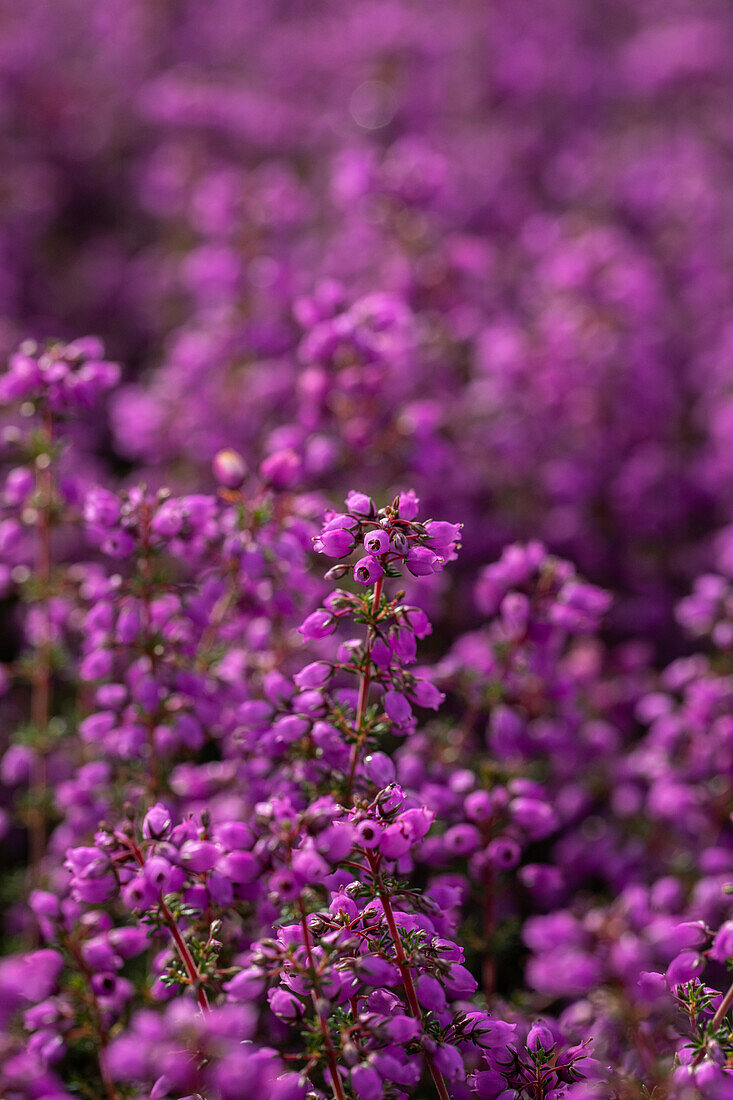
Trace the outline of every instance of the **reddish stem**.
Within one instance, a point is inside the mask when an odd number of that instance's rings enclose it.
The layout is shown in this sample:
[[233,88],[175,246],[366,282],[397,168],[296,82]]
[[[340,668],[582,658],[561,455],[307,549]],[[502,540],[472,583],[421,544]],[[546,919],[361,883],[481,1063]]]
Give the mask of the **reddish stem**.
[[[710,1029],[713,1033],[718,1029],[728,1012],[733,1006],[733,984],[732,982],[716,1012],[710,1024]],[[698,1052],[691,1064],[695,1066],[701,1062],[705,1056],[706,1050],[704,1048]]]
[[[333,1093],[337,1100],[345,1100],[345,1096],[338,1071],[336,1056],[326,1022],[320,1013],[315,990],[312,994],[315,1012],[318,1019],[323,1041],[333,1086]],[[313,974],[315,987],[317,981],[315,961],[313,957],[309,930],[305,910],[301,900],[299,904],[301,915],[301,924],[309,967]]]
[[207,996],[203,987],[200,983],[201,977],[173,916],[166,904],[161,897],[159,904],[161,914],[168,925],[177,948],[192,985],[196,988],[197,1001],[203,1013],[209,1012],[209,1005]]
[[[356,737],[352,745],[345,798],[348,805],[351,801],[352,791],[364,737],[362,727],[368,699],[368,695],[371,679],[371,667],[370,663],[371,649],[374,638],[374,631],[371,626],[368,630],[365,648],[365,671],[360,673],[360,682],[355,721],[355,731]],[[380,577],[376,584],[373,592],[371,609],[372,619],[378,611],[382,593],[384,577]]]
[[[378,892],[381,900],[386,921],[394,944],[396,957],[401,972],[403,985],[409,1006],[413,1015],[417,1020],[422,1021],[422,1016],[410,968],[410,964],[405,955],[401,940],[394,916],[389,895],[380,885]],[[431,1055],[427,1050],[423,1050],[423,1055],[433,1081],[440,1100],[451,1100],[448,1092],[442,1075],[435,1065]],[[372,868],[372,873],[376,876],[378,869],[376,858],[368,851],[369,862]]]
[[[161,893],[158,904],[160,913],[168,926],[192,986],[196,989],[197,1001],[203,1013],[207,1013],[210,1007],[206,993],[201,983],[201,976],[191,955],[187,945],[178,927],[176,920],[165,902]],[[139,866],[144,867],[145,861],[142,853],[134,841],[130,840],[129,845]]]

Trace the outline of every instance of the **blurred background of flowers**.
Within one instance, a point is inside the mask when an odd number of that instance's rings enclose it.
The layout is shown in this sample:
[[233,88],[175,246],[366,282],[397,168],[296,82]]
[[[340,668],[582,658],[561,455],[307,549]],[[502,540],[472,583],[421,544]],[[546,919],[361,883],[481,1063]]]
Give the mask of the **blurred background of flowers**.
[[248,457],[291,450],[289,477],[295,487],[340,488],[414,483],[436,514],[445,500],[466,523],[466,569],[513,537],[539,537],[578,562],[590,577],[626,595],[615,610],[617,629],[665,632],[673,601],[710,557],[711,537],[733,518],[732,367],[731,9],[725,0],[631,0],[608,6],[576,0],[540,0],[528,7],[498,0],[361,2],[30,0],[0,12],[0,140],[4,154],[0,201],[0,343],[9,351],[24,337],[95,332],[125,367],[125,385],[113,404],[104,449],[121,468],[198,476],[221,446],[238,446]]

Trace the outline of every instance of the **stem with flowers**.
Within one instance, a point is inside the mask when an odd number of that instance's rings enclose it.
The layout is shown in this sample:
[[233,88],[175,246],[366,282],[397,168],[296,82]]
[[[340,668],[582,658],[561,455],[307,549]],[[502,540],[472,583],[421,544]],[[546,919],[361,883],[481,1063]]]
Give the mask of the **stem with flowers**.
[[[360,584],[374,587],[364,599],[362,614],[368,623],[362,651],[351,670],[358,676],[359,683],[345,791],[345,804],[351,805],[363,747],[371,731],[364,728],[371,683],[376,679],[384,692],[387,717],[395,730],[407,731],[414,723],[411,707],[403,695],[407,691],[415,692],[416,701],[426,702],[431,693],[421,697],[417,685],[404,666],[415,657],[404,636],[409,633],[409,615],[404,608],[388,606],[386,613],[380,606],[386,577],[399,577],[403,566],[419,577],[442,569],[444,555],[452,554],[459,527],[448,524],[420,524],[415,522],[416,502],[412,494],[397,497],[392,505],[377,512],[371,500],[362,494],[350,494],[346,501],[348,512],[329,518],[316,544],[316,549],[331,556],[341,556],[361,541],[367,554],[354,565],[354,579]],[[377,887],[410,1013],[422,1025],[423,1019],[411,970],[395,920],[389,892],[381,875],[382,856],[368,848],[366,854],[372,878]],[[422,1053],[440,1100],[450,1100],[444,1078],[427,1048]],[[335,606],[343,613],[357,605],[343,592]],[[332,576],[342,576],[346,567],[338,566],[330,572]],[[378,636],[383,650],[377,658],[375,647]]]
[[[395,955],[400,969],[403,986],[411,1013],[418,1021],[422,1022],[422,1014],[417,996],[409,962],[405,955],[400,935],[395,920],[389,893],[381,879],[379,873],[381,858],[368,851],[369,865],[375,881],[379,884],[378,895],[382,905],[385,918],[395,950]],[[423,1050],[423,1056],[440,1100],[451,1100],[444,1080],[427,1049]]]
[[[161,893],[157,903],[160,914],[168,928],[186,972],[200,1008],[203,1013],[208,1013],[210,1008],[208,998],[202,983],[203,979],[195,962],[181,933],[176,920]],[[122,838],[124,843],[132,854],[136,863],[142,870],[145,866],[145,858],[140,846],[130,836]]]
[[368,701],[369,689],[371,681],[371,649],[375,636],[375,625],[379,612],[384,578],[380,576],[375,585],[371,600],[371,614],[372,622],[367,629],[367,636],[364,653],[364,663],[359,672],[360,682],[354,728],[355,737],[352,745],[346,787],[345,798],[348,804],[351,800],[354,781],[365,736],[363,728],[364,715]]
[[310,932],[308,927],[306,911],[301,899],[299,903],[301,929],[309,967],[314,988],[312,994],[312,1000],[322,1037],[333,1088],[333,1094],[336,1100],[345,1100],[342,1083],[339,1074],[336,1056],[326,1020],[323,1015],[320,1006],[317,969],[313,955]]

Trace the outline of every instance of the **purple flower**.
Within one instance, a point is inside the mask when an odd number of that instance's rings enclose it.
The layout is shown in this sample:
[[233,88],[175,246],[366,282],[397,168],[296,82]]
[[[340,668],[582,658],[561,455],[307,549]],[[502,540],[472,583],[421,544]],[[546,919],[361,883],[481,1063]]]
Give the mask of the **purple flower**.
[[723,923],[718,930],[715,936],[710,954],[717,962],[726,963],[729,959],[733,958],[733,921],[730,920]]
[[431,548],[441,557],[449,561],[460,535],[462,524],[455,524],[439,521],[430,521],[425,525],[431,541]]
[[181,861],[186,868],[197,873],[209,871],[215,866],[219,857],[219,848],[214,844],[204,840],[188,840],[182,846],[180,852]]
[[378,848],[383,829],[379,822],[371,820],[366,820],[359,823],[356,828],[356,835],[357,843],[362,847],[366,849]]
[[259,861],[252,853],[245,851],[233,851],[220,856],[217,862],[217,869],[235,884],[250,883],[256,881],[261,872]]
[[157,803],[148,810],[143,820],[143,835],[148,838],[158,840],[164,839],[170,831],[172,824],[171,815],[162,803]]
[[122,887],[121,895],[124,904],[132,910],[143,911],[153,908],[157,903],[160,891],[142,875],[138,875]]
[[384,707],[385,711],[392,722],[399,727],[407,726],[412,721],[413,717],[412,709],[409,702],[403,695],[396,691],[392,690],[388,690],[385,694],[384,699]]
[[5,785],[12,786],[28,781],[35,758],[35,754],[29,746],[19,744],[10,746],[3,755],[0,765],[0,778]]
[[361,1100],[382,1100],[384,1095],[382,1083],[379,1075],[375,1069],[366,1064],[354,1066],[350,1073],[351,1084],[355,1094]]
[[521,825],[532,839],[541,839],[547,836],[557,828],[558,822],[555,813],[548,804],[537,799],[528,797],[514,798],[508,808],[514,821]]
[[299,632],[307,639],[322,638],[332,634],[336,627],[336,618],[330,613],[322,609],[309,614],[299,628]]
[[426,974],[421,974],[416,983],[417,996],[420,1003],[427,1011],[442,1012],[446,1007],[446,997],[444,988],[438,979]]
[[416,577],[428,576],[442,568],[442,561],[438,555],[432,550],[424,546],[414,546],[409,549],[406,560],[406,564],[409,571]]
[[468,970],[461,963],[453,963],[445,980],[445,986],[447,991],[452,998],[459,999],[468,999],[473,995],[478,987],[478,983]]
[[541,1021],[537,1021],[530,1028],[527,1039],[527,1047],[530,1051],[535,1052],[539,1049],[548,1052],[552,1050],[555,1045],[555,1039],[552,1032],[548,1026]]
[[348,511],[362,516],[371,517],[376,511],[373,501],[369,497],[362,493],[351,490],[347,496],[345,501]]
[[270,888],[274,895],[281,901],[290,901],[295,899],[299,896],[301,889],[300,883],[297,877],[290,871],[283,870],[277,872],[270,877]]
[[[475,1073],[472,1078],[472,1084],[475,1095],[481,1100],[496,1100],[500,1097],[503,1099],[508,1090],[506,1088],[506,1078],[496,1070],[482,1070]],[[513,1096],[510,1091],[509,1096]]]
[[33,491],[34,485],[34,478],[31,470],[26,467],[22,466],[10,470],[5,480],[4,491],[5,502],[11,506],[18,506],[23,504]]
[[396,1043],[402,1044],[407,1042],[418,1035],[420,1031],[420,1022],[413,1017],[400,1014],[390,1016],[386,1024],[386,1029],[391,1039]]
[[399,515],[401,519],[410,521],[416,519],[418,512],[420,502],[413,489],[401,492],[399,498]]
[[672,987],[684,984],[691,981],[700,975],[704,967],[704,958],[696,952],[689,950],[684,950],[674,958],[667,968],[666,975],[668,983]]
[[106,530],[111,529],[119,521],[121,509],[119,498],[113,493],[102,488],[89,489],[84,501],[84,518],[87,523],[95,527]]
[[301,460],[296,452],[289,447],[272,454],[260,464],[260,473],[263,479],[278,489],[287,489],[292,487],[297,480],[302,468]]
[[456,1081],[465,1079],[465,1068],[463,1059],[458,1049],[451,1045],[442,1043],[437,1046],[433,1055],[434,1062],[439,1071],[450,1081]]
[[364,549],[371,555],[378,556],[385,553],[389,550],[390,544],[389,536],[386,531],[378,529],[367,532],[364,537]]
[[303,1004],[297,997],[285,990],[280,988],[274,988],[268,992],[268,1001],[271,1009],[274,1014],[284,1020],[291,1021],[298,1019],[303,1014],[304,1008]]
[[360,957],[355,964],[354,970],[360,981],[369,986],[387,987],[394,986],[399,982],[399,973],[394,965],[376,955]]
[[412,839],[404,828],[399,824],[395,823],[387,826],[383,831],[379,840],[379,851],[388,859],[399,859],[409,851],[412,844]]
[[264,988],[266,983],[266,976],[259,968],[250,967],[242,970],[233,977],[224,987],[229,999],[247,1002],[258,996]]
[[384,753],[380,752],[376,752],[368,755],[364,760],[364,770],[366,775],[372,783],[379,787],[385,787],[394,781],[396,773],[394,762]]
[[365,585],[373,584],[383,576],[384,570],[378,559],[370,555],[367,555],[359,560],[354,567],[353,573],[355,581],[360,584]]
[[417,705],[425,708],[437,710],[442,704],[445,698],[444,693],[440,691],[431,683],[424,679],[416,679],[410,691],[411,698]]
[[318,541],[318,549],[327,556],[333,558],[340,558],[346,556],[351,553],[355,545],[355,540],[353,534],[344,528],[335,528],[337,529],[323,532]]

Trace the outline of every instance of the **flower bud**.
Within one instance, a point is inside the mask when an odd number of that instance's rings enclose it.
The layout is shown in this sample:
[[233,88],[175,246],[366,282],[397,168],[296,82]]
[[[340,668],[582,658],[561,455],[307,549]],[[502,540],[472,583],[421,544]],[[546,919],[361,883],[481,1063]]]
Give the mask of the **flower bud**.
[[343,557],[351,553],[355,545],[355,540],[351,532],[343,528],[339,528],[333,530],[324,532],[318,541],[318,547],[319,551],[329,557],[336,558]]
[[390,690],[385,693],[384,702],[384,708],[387,715],[394,724],[399,727],[406,726],[411,722],[413,715],[409,701],[401,694],[396,691]]
[[240,488],[245,478],[247,471],[246,463],[241,455],[236,451],[230,448],[225,448],[216,454],[212,463],[213,474],[217,482],[224,487],[232,490]]
[[373,502],[366,494],[351,490],[347,496],[345,501],[347,509],[351,512],[366,516],[370,516],[374,515],[376,510]]
[[438,979],[423,973],[417,980],[416,985],[417,996],[420,1003],[427,1011],[442,1012],[446,1007],[446,997],[444,988]]
[[549,1027],[541,1021],[537,1021],[531,1026],[527,1039],[527,1047],[530,1051],[535,1052],[540,1048],[544,1051],[549,1053],[555,1045],[555,1039]]
[[311,639],[323,638],[333,633],[336,627],[336,618],[324,609],[319,609],[308,616],[298,629],[305,639]]
[[142,828],[143,834],[146,838],[156,840],[161,840],[165,838],[170,831],[172,822],[170,814],[166,808],[162,803],[157,803],[149,809],[144,818]]

